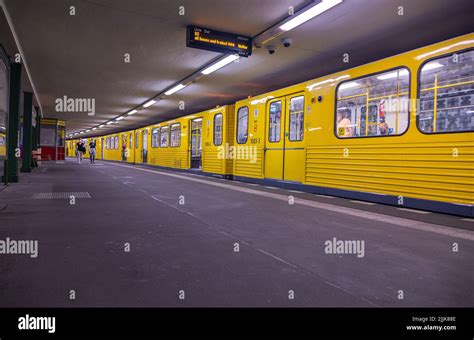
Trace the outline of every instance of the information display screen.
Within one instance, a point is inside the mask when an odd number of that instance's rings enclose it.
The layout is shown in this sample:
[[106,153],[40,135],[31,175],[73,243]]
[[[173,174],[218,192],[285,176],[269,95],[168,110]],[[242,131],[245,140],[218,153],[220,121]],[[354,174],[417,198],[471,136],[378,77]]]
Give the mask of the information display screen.
[[250,56],[252,52],[252,38],[231,33],[222,32],[200,27],[192,26],[187,26],[187,35],[186,46],[201,49],[222,53],[231,54],[238,54],[239,56],[246,57]]

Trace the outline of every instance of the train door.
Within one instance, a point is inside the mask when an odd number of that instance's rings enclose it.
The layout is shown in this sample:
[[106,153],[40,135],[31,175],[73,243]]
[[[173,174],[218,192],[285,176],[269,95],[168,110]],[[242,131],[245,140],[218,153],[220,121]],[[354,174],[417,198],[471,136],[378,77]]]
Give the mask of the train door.
[[202,118],[198,118],[191,121],[191,134],[190,132],[191,138],[191,169],[201,169],[202,163]]
[[128,134],[124,133],[122,135],[122,148],[121,146],[122,154],[122,161],[124,161],[126,162],[129,155],[129,152],[127,148],[127,135]]
[[283,180],[283,175],[284,152],[285,140],[284,136],[285,126],[284,128],[285,121],[284,117],[285,117],[284,111],[286,106],[284,97],[280,97],[272,100],[268,102],[266,118],[268,123],[267,133],[267,137],[265,141],[265,177],[267,178]]
[[147,163],[148,147],[148,132],[146,129],[142,131],[142,161],[143,163]]
[[302,182],[304,174],[304,144],[303,140],[304,124],[304,94],[296,94],[290,96],[275,98],[267,103],[267,109],[266,118],[268,123],[267,128],[267,136],[265,142],[265,177],[273,179],[289,181]]
[[140,140],[139,135],[139,131],[135,131],[134,134],[135,134],[134,145],[135,162],[138,163],[140,162],[141,158]]
[[305,158],[304,135],[304,124],[305,98],[303,93],[301,93],[286,97],[286,113],[285,136],[284,167],[284,180],[288,181],[303,182],[305,170]]
[[131,162],[134,163],[135,161],[134,142],[133,144],[134,139],[134,135],[133,132],[129,134],[129,138],[128,153],[131,159]]

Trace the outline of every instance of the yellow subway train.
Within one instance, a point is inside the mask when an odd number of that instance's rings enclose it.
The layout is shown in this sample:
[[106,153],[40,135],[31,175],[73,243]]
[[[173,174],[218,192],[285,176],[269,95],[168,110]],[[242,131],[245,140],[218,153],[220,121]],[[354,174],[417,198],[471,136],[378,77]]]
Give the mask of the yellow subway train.
[[[466,35],[357,67],[242,100],[235,103],[135,130],[95,138],[98,146],[97,159],[141,163],[175,169],[199,171],[205,174],[216,174],[240,180],[293,189],[473,217],[474,185],[474,33]],[[68,156],[74,156],[76,140],[68,140]]]
[[0,133],[0,157],[6,157],[6,134],[4,133]]

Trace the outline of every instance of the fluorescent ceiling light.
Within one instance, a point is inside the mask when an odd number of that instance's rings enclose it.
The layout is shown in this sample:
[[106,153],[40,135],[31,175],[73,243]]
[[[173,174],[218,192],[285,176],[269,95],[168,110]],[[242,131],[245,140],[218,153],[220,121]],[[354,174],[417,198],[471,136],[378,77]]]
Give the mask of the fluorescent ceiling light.
[[125,118],[122,116],[121,116],[117,118],[116,121],[119,121]]
[[423,67],[421,71],[422,72],[434,69],[445,66],[443,65],[438,62],[430,62],[423,66]]
[[178,91],[179,91],[185,87],[185,85],[179,84],[169,90],[165,92],[165,95],[170,95]]
[[154,104],[155,102],[156,104],[156,100],[151,100],[149,101],[142,106],[145,108],[146,108]]
[[132,115],[138,112],[137,111],[135,108],[134,110],[133,110],[129,112],[128,111],[128,115]]
[[360,84],[354,81],[352,82],[343,83],[343,84],[339,86],[339,89],[342,90],[354,87],[361,85]]
[[103,128],[105,125],[104,126],[103,124],[99,126],[99,128]]
[[207,75],[219,69],[236,60],[240,58],[239,57],[238,55],[230,55],[217,62],[203,70],[201,73]]
[[90,132],[92,130],[89,129],[84,132]]
[[403,70],[386,73],[382,75],[377,77],[377,79],[382,80],[390,79],[392,78],[396,78],[400,76],[403,76],[408,75],[408,70],[404,69]]
[[321,2],[298,15],[294,18],[288,21],[279,27],[281,30],[288,31],[319,15],[324,12],[341,3],[343,0],[322,0]]
[[109,125],[113,123],[114,122],[110,121],[105,124]]
[[96,130],[97,128],[98,127],[94,127],[93,129],[92,127],[92,130]]

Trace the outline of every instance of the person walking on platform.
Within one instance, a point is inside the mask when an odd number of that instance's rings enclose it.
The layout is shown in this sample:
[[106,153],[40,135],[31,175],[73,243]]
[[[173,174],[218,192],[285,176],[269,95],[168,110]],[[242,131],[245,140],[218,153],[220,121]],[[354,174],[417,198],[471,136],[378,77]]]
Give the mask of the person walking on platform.
[[95,163],[96,153],[96,145],[95,140],[92,140],[89,144],[90,163],[90,164],[94,164]]
[[82,140],[79,140],[76,145],[76,154],[78,159],[78,163],[80,164],[82,160],[82,156],[85,151],[86,151],[84,143]]

